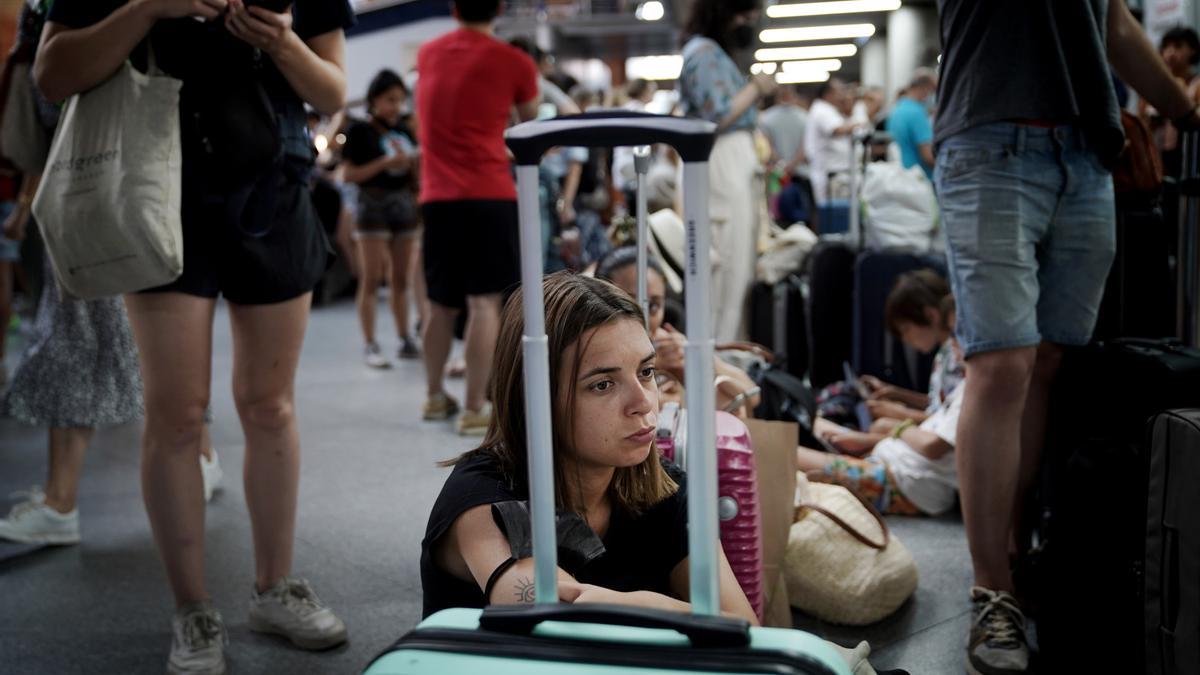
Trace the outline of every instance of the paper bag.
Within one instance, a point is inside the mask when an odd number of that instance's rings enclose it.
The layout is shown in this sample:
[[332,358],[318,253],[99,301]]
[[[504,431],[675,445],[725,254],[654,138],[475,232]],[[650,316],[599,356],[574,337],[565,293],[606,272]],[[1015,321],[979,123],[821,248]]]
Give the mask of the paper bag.
[[793,624],[783,572],[783,567],[794,510],[794,502],[796,462],[795,452],[798,429],[797,423],[749,419],[745,421],[750,433],[755,457],[763,540],[764,626],[792,628]]

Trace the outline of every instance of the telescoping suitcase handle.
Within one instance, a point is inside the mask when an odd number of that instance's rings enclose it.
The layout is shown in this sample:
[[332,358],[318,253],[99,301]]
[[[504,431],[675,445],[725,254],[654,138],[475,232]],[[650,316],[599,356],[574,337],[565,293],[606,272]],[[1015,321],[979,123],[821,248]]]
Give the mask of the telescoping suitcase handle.
[[482,629],[518,635],[530,635],[539,624],[548,621],[599,624],[672,630],[685,635],[695,648],[733,648],[750,646],[750,624],[746,620],[717,616],[689,615],[643,608],[618,605],[577,605],[558,603],[533,605],[493,605],[484,609],[479,621]]
[[506,133],[506,142],[519,166],[538,165],[542,156],[551,148],[561,146],[605,147],[651,145],[660,143],[670,145],[678,152],[683,162],[707,162],[715,140],[715,125],[707,121],[663,115],[615,110],[558,117],[548,120],[524,123],[510,128]]
[[[710,309],[710,233],[708,207],[708,159],[715,141],[716,124],[701,120],[628,112],[603,112],[522,123],[506,131],[506,142],[516,158],[524,323],[523,347],[530,496],[535,566],[535,596],[537,605],[558,603],[557,570],[548,341],[545,332],[540,210],[538,199],[538,163],[546,150],[558,146],[611,147],[664,143],[673,146],[683,160],[684,217],[687,233],[685,290],[688,301],[685,313],[690,336],[685,351],[685,376],[689,382],[713,382],[713,345]],[[690,599],[695,614],[716,615],[720,613],[719,594],[717,484],[715,437],[715,393],[711,387],[697,387],[689,394],[689,404],[697,414],[689,415],[687,431],[693,453],[687,474],[689,541]]]
[[1192,131],[1182,134],[1182,166],[1179,182],[1181,198],[1177,261],[1177,337],[1190,347],[1200,347],[1200,198],[1200,132]]

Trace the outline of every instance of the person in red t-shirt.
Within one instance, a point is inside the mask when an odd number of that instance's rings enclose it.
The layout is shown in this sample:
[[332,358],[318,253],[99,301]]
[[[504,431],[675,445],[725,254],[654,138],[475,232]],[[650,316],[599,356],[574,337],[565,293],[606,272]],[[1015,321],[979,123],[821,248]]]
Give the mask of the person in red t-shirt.
[[454,12],[461,28],[424,45],[418,53],[417,108],[420,132],[422,184],[420,198],[425,226],[423,241],[424,268],[431,311],[423,336],[428,395],[423,414],[425,420],[449,419],[458,411],[458,403],[443,391],[443,372],[451,347],[456,315],[465,308],[469,311],[466,332],[466,401],[456,427],[462,435],[484,435],[491,413],[485,397],[499,325],[502,292],[520,280],[516,194],[503,133],[514,105],[521,120],[535,118],[538,100],[537,69],[525,53],[494,38],[494,21],[500,10],[500,0],[455,0]]

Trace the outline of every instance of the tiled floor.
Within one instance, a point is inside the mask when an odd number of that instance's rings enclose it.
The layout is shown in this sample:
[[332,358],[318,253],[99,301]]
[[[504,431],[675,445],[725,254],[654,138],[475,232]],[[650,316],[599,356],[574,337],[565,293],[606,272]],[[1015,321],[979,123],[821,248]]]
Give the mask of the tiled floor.
[[[354,673],[419,619],[418,551],[427,514],[445,473],[434,464],[469,447],[447,424],[421,423],[418,413],[424,390],[421,365],[407,361],[389,372],[370,371],[360,365],[360,342],[350,304],[318,309],[311,321],[297,387],[304,459],[295,571],[310,578],[320,595],[343,615],[352,635],[350,645],[326,654],[301,653],[247,631],[245,610],[252,573],[250,533],[238,468],[244,453],[228,387],[231,353],[228,320],[218,312],[213,394],[215,418],[212,433],[226,472],[225,489],[208,508],[207,546],[209,588],[230,629],[229,662],[234,673]],[[81,488],[80,505],[84,542],[76,547],[31,552],[0,563],[0,672],[13,674],[162,673],[170,639],[170,598],[141,502],[138,478],[139,426],[135,424],[98,433],[89,454]],[[797,625],[847,645],[867,638],[873,645],[877,668],[905,668],[914,674],[961,673],[967,618],[968,557],[960,523],[955,519],[892,519],[894,533],[914,552],[922,578],[916,595],[891,618],[865,630],[827,626],[797,614]],[[0,497],[43,480],[45,432],[0,419]],[[19,342],[10,344],[10,366],[19,352]],[[0,545],[0,558],[16,548]]]

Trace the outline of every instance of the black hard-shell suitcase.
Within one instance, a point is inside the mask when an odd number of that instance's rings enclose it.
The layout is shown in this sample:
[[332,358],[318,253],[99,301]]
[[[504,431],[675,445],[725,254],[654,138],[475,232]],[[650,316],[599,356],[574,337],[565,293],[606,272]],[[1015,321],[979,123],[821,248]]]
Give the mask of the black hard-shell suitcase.
[[934,354],[921,354],[906,346],[887,329],[884,314],[887,298],[901,274],[929,267],[945,277],[946,271],[944,258],[896,251],[864,251],[856,260],[854,272],[852,363],[856,372],[875,376],[889,383],[915,391],[925,391],[928,387]]
[[1200,407],[1200,352],[1169,340],[1127,339],[1096,344],[1067,353],[1052,395],[1043,458],[1043,473],[1037,501],[1035,554],[1026,556],[1018,581],[1018,590],[1036,599],[1038,639],[1044,672],[1104,672],[1137,673],[1143,671],[1143,562],[1145,555],[1149,447],[1147,423],[1160,412],[1174,407]]
[[1168,675],[1200,672],[1200,491],[1196,486],[1200,475],[1200,409],[1171,410],[1154,418],[1149,431],[1149,472],[1145,560],[1145,661],[1147,675]]
[[853,247],[839,241],[820,241],[809,255],[808,272],[809,284],[808,315],[809,373],[812,387],[817,391],[833,382],[844,379],[843,364],[851,359],[852,345],[854,265],[857,254]]
[[1095,339],[1110,339],[1118,337],[1168,337],[1176,334],[1175,286],[1171,273],[1171,255],[1176,229],[1169,226],[1158,203],[1141,198],[1117,196],[1116,253],[1107,281],[1094,335]]
[[809,354],[806,317],[807,313],[802,280],[793,273],[775,285],[759,282],[752,287],[750,297],[751,307],[750,340],[771,349],[775,356],[775,363],[781,365],[788,372],[802,380],[808,373]]

